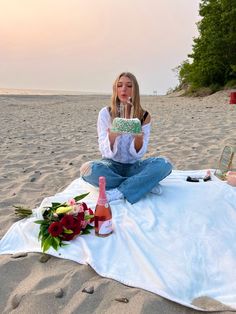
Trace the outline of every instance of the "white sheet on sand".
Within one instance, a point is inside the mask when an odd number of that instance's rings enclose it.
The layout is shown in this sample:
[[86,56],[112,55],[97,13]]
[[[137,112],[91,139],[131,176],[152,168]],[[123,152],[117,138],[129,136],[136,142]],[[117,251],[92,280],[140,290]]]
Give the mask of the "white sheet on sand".
[[[51,249],[47,253],[58,257],[72,260],[82,264],[89,264],[96,272],[102,276],[114,279],[130,286],[142,288],[189,307],[196,308],[192,303],[194,299],[205,296],[212,298],[226,305],[236,309],[236,188],[230,186],[214,177],[212,181],[195,183],[186,182],[187,175],[204,175],[207,171],[179,171],[175,170],[169,177],[162,181],[163,191],[161,196],[150,194],[137,203],[133,205],[123,200],[116,201],[111,203],[114,227],[114,233],[106,238],[99,238],[92,234],[78,237],[67,246],[62,248],[57,252]],[[37,217],[32,217],[15,223],[0,241],[0,254],[10,254],[18,252],[41,252],[40,245],[37,239],[39,226],[33,222]],[[62,192],[43,200],[39,208],[35,210],[35,215],[39,216],[42,208],[54,201],[66,201],[70,198],[79,194],[90,191],[89,195],[84,200],[91,208],[95,207],[98,194],[98,190],[80,179],[76,179]]]

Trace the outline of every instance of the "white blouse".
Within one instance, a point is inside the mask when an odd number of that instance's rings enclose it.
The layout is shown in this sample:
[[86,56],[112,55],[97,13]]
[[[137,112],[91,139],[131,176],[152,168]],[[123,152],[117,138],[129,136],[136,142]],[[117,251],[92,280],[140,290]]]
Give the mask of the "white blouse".
[[101,153],[103,158],[108,158],[118,162],[125,163],[133,163],[142,158],[146,152],[148,146],[149,138],[151,127],[151,123],[146,124],[142,126],[142,131],[144,135],[142,148],[137,152],[134,146],[134,136],[131,134],[122,134],[118,136],[115,140],[112,151],[111,148],[109,138],[107,130],[111,128],[111,118],[108,107],[105,107],[100,110],[98,117],[97,125],[98,137],[99,149]]

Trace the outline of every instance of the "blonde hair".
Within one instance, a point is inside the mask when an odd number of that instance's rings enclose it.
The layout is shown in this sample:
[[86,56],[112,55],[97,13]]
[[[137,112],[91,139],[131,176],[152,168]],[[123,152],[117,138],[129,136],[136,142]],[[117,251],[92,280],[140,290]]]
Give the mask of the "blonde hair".
[[120,101],[117,95],[117,86],[119,81],[122,76],[127,77],[131,80],[132,84],[132,95],[133,113],[133,117],[141,120],[143,116],[144,111],[142,107],[141,107],[139,90],[139,86],[136,78],[132,73],[128,72],[122,72],[116,79],[113,85],[113,92],[111,100],[111,113],[112,119],[120,115],[118,113],[118,109],[120,102]]

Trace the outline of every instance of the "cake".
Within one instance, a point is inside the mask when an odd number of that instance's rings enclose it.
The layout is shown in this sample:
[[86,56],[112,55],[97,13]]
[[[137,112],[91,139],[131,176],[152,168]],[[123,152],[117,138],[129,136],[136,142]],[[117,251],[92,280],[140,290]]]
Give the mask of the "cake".
[[139,119],[137,118],[130,119],[120,118],[115,118],[113,121],[111,130],[112,132],[121,133],[140,134],[142,131],[141,127],[141,123]]

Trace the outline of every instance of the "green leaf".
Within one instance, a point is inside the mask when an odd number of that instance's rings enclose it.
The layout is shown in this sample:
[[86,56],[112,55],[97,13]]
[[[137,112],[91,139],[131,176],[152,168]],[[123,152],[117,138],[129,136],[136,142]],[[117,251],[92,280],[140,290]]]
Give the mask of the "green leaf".
[[82,199],[86,197],[89,193],[90,192],[83,194],[82,194],[78,196],[74,197],[74,200],[77,202]]
[[52,237],[52,239],[51,244],[55,251],[56,250],[57,251],[60,244],[60,240],[56,237]]
[[93,226],[89,224],[88,224],[85,229],[91,230],[94,229],[94,226]]
[[39,224],[42,226],[42,225],[46,225],[49,226],[51,222],[52,221],[46,220],[36,220],[38,221],[34,221],[34,223]]
[[42,234],[41,238],[41,242],[44,243],[47,239],[49,235],[43,234]]
[[48,231],[48,227],[43,225],[40,226],[39,238],[41,238],[41,241],[45,241],[48,237],[50,235]]
[[57,242],[58,245],[60,245],[61,241],[61,239],[57,237],[52,238]]
[[42,236],[42,230],[40,229],[38,236],[38,239],[39,241]]
[[48,230],[49,224],[45,225],[42,224],[40,227],[40,229],[42,233],[43,234],[47,233],[48,235]]
[[72,234],[74,232],[70,229],[68,229],[64,228],[63,232],[66,234]]
[[34,221],[34,223],[39,224],[45,224],[45,220],[36,220],[38,221]]
[[90,234],[90,232],[91,231],[87,230],[87,228],[83,230],[82,233],[83,234]]
[[54,211],[58,208],[60,207],[64,207],[69,205],[65,202],[63,203],[52,203],[51,209]]
[[46,252],[52,245],[52,236],[50,235],[43,241],[42,242],[42,246],[43,252]]
[[90,219],[94,218],[94,215],[85,215],[84,219],[86,220],[90,220]]
[[43,253],[44,253],[51,247],[51,243],[47,242],[44,242],[42,249],[43,249]]
[[52,202],[51,207],[61,206],[61,203],[57,202]]
[[70,244],[62,242],[60,243],[60,247],[68,246]]

